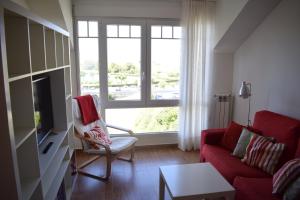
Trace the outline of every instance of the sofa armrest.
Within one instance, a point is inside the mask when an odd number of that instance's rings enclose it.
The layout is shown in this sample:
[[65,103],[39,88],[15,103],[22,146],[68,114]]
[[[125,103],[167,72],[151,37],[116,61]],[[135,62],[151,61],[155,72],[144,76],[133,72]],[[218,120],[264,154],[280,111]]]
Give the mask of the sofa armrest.
[[203,130],[201,134],[201,138],[200,149],[201,150],[204,144],[208,144],[215,145],[220,144],[220,143],[222,139],[226,129],[206,129],[208,130]]

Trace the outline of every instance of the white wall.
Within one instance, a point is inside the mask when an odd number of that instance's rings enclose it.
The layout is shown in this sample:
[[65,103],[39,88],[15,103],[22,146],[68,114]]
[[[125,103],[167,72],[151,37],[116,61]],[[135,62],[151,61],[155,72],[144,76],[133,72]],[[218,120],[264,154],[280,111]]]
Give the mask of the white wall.
[[[300,17],[300,0],[283,0],[271,13],[245,42],[234,54],[234,71],[233,90],[236,96],[240,85],[243,80],[251,82],[253,95],[251,101],[252,108],[251,113],[252,120],[255,112],[262,109],[266,109],[300,119],[300,92],[299,88],[300,84],[300,25],[299,21]],[[241,123],[246,123],[247,119],[247,101],[236,97],[235,106],[234,119]]]
[[242,9],[248,1],[249,0],[217,0],[216,3],[216,26],[215,41],[215,45],[219,41],[232,23],[238,15]]
[[73,0],[74,8],[74,16],[90,16],[113,17],[135,17],[158,18],[180,18],[181,14],[181,0]]

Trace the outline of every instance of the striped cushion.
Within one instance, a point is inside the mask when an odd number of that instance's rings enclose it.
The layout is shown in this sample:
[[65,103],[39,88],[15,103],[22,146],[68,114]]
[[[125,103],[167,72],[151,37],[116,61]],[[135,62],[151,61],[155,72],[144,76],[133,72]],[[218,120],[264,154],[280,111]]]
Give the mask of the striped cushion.
[[253,135],[249,144],[247,147],[246,153],[242,161],[243,162],[253,167],[257,167],[270,174],[274,174],[274,172],[275,168],[284,149],[284,144],[277,143],[273,143],[268,139],[262,136],[257,135]]
[[291,184],[299,175],[300,177],[300,158],[296,158],[296,159],[291,160],[286,163],[274,174],[273,179],[273,194],[283,194],[283,193],[289,184]]
[[[95,126],[94,128],[89,131],[88,131],[84,133],[84,137],[89,138],[90,138],[99,142],[103,144],[108,144],[109,146],[112,142],[111,139],[110,139],[108,134],[106,134],[106,132],[102,130],[102,128],[98,126]],[[93,142],[89,142],[89,144],[92,148],[97,149],[99,149],[99,145],[98,144]]]

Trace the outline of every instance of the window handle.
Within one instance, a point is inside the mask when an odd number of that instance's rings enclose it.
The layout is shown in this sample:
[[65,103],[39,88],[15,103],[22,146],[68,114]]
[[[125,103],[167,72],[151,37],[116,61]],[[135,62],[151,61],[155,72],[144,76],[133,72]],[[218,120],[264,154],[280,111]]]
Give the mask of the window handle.
[[142,72],[142,77],[141,78],[143,82],[145,79],[145,72]]

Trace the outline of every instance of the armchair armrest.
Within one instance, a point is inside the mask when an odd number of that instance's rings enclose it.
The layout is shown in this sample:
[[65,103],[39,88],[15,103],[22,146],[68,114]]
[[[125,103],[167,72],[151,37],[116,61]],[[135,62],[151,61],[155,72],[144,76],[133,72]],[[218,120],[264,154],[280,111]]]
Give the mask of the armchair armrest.
[[132,130],[117,126],[108,124],[106,124],[107,127],[112,128],[118,130],[124,131],[130,134],[131,135],[133,135],[134,134]]
[[206,144],[220,144],[220,143],[222,139],[226,129],[210,129],[206,130],[203,130],[201,134],[201,138],[200,149],[202,149],[203,145]]

